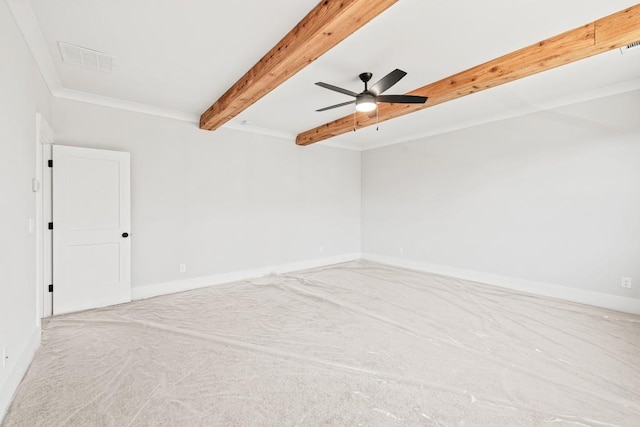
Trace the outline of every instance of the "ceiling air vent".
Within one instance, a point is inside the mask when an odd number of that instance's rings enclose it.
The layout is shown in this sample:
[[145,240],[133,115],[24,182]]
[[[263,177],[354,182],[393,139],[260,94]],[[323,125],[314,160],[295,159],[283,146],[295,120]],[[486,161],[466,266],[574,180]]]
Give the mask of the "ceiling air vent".
[[640,41],[636,41],[620,48],[621,53],[624,54],[632,51],[639,52],[640,52]]
[[113,72],[115,57],[98,51],[70,44],[62,42],[58,42],[62,58],[65,63],[77,65],[92,69],[110,73]]

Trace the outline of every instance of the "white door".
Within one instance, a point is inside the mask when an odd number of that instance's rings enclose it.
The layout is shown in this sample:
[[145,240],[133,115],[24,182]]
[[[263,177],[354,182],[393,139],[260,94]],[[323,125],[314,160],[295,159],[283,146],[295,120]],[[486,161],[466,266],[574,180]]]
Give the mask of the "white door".
[[130,153],[53,145],[53,201],[53,314],[59,314],[131,301],[130,256],[131,252],[130,223]]

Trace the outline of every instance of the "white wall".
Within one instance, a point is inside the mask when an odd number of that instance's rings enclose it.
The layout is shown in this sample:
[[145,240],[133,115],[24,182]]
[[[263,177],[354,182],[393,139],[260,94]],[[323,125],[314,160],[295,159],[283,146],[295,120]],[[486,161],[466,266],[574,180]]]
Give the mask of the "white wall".
[[[54,104],[54,126],[57,144],[127,151],[131,152],[132,176],[132,280],[134,289],[160,283],[323,258],[330,258],[360,252],[360,152],[322,146],[302,148],[287,140],[226,129],[211,132],[199,130],[196,124],[72,101],[55,99]],[[187,263],[187,273],[179,273],[179,263]]]
[[[549,111],[475,127],[425,139],[366,151],[362,156],[363,190],[363,252],[407,265],[423,265],[441,272],[474,272],[494,275],[470,275],[477,278],[502,276],[640,299],[640,119],[640,92],[636,91]],[[632,290],[620,288],[621,276],[631,276],[635,282]]]
[[4,369],[0,360],[0,415],[1,419],[39,341],[39,335],[36,317],[35,268],[35,235],[29,233],[28,219],[35,217],[35,194],[31,190],[31,180],[35,175],[35,114],[40,111],[49,121],[51,116],[51,99],[29,50],[5,2],[0,0],[0,50],[2,57],[0,64],[0,351],[5,348],[7,357]]

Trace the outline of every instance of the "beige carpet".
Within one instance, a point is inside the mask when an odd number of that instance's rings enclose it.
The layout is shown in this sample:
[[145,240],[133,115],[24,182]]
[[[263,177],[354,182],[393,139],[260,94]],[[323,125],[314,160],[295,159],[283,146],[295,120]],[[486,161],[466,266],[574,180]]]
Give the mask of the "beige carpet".
[[362,262],[353,263],[213,287],[50,319],[44,324],[43,343],[5,419],[5,426],[95,426],[287,425],[566,426],[640,426],[640,317],[528,295],[463,281]]

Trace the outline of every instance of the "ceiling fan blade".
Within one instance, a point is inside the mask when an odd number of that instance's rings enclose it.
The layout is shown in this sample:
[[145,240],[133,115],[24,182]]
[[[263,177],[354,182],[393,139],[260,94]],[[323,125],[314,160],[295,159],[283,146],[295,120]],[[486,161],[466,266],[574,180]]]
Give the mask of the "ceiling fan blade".
[[369,90],[377,95],[382,93],[387,90],[394,85],[400,80],[408,73],[399,69],[395,69],[395,70],[391,72],[374,84]]
[[351,96],[356,97],[358,96],[358,94],[354,92],[336,86],[321,82],[316,82],[315,84],[321,87],[341,93]]
[[410,95],[380,95],[375,98],[377,102],[391,103],[414,104],[424,104],[428,98],[427,97]]
[[349,101],[342,103],[330,106],[320,109],[316,110],[316,112],[320,112],[336,108],[344,106],[351,104],[353,104],[357,101],[353,100],[351,101]]

